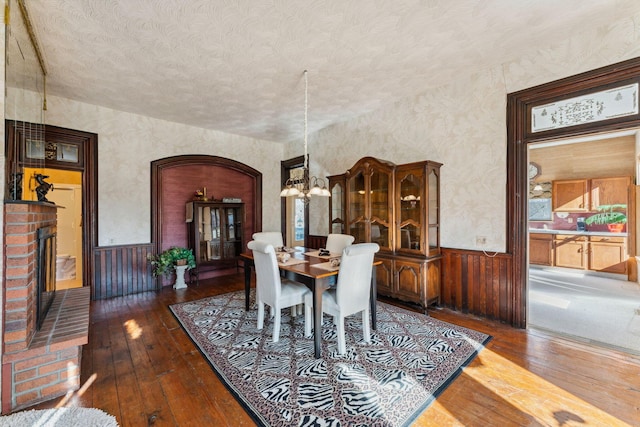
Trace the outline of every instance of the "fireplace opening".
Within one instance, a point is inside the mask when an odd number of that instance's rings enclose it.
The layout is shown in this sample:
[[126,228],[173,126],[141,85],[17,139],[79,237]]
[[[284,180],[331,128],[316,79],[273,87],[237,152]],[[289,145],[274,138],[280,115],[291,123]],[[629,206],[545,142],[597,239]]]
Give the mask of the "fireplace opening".
[[56,236],[57,230],[55,226],[49,226],[38,229],[37,234],[38,249],[37,264],[37,310],[36,321],[37,329],[40,329],[53,300],[55,296],[56,278]]

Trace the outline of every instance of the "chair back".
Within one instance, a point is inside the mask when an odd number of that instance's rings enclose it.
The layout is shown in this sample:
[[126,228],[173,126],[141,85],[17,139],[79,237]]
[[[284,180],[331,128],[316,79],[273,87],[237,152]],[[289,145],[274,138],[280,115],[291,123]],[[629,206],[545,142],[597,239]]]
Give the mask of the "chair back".
[[341,254],[346,247],[351,245],[355,239],[355,237],[350,235],[344,234],[329,234],[326,243],[325,247],[329,252]]
[[268,231],[264,232],[257,232],[252,235],[253,240],[265,242],[270,243],[274,248],[283,247],[284,245],[283,240],[282,233],[278,231]]
[[336,294],[336,302],[341,307],[348,307],[347,311],[353,313],[363,310],[369,306],[372,271],[372,266],[374,258],[374,254],[379,251],[379,245],[375,243],[363,243],[347,246],[344,250],[341,260],[337,283]]
[[256,288],[262,300],[269,305],[273,304],[280,298],[281,286],[281,282],[280,275],[274,248],[271,244],[263,241],[253,240],[248,243],[247,247],[252,250],[253,254],[256,276]]

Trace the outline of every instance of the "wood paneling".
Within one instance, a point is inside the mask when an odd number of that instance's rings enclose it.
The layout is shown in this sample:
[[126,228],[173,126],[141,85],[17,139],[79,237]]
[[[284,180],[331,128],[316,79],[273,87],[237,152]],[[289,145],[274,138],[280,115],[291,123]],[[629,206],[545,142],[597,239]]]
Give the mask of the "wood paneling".
[[103,247],[95,248],[95,264],[92,291],[92,299],[97,300],[138,293],[157,289],[157,280],[153,277],[151,267],[146,255],[153,253],[153,244],[142,244],[140,245]]
[[309,235],[307,239],[306,247],[314,249],[324,248],[326,244],[326,242],[327,236],[313,235]]
[[443,248],[441,304],[452,309],[480,316],[511,323],[514,314],[511,302],[513,290],[511,286],[512,260],[510,255],[501,253],[488,255],[482,252]]

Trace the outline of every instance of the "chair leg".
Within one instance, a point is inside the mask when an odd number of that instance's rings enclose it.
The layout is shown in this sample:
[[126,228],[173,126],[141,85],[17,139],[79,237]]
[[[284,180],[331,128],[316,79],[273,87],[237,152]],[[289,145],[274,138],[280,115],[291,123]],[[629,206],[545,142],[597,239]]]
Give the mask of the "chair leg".
[[273,342],[278,342],[279,340],[281,321],[281,311],[278,307],[276,310],[275,308],[275,314],[273,324]]
[[367,343],[371,342],[370,336],[369,311],[370,310],[366,309],[362,311],[363,334],[364,341]]
[[312,325],[313,321],[312,308],[311,304],[305,304],[305,336],[307,337],[311,337],[312,333]]
[[257,325],[257,329],[259,330],[263,329],[264,321],[264,304],[262,301],[258,301],[258,310]]
[[340,316],[334,316],[334,322],[337,327],[338,343],[338,350],[341,355],[346,353],[346,339],[345,334],[344,317]]

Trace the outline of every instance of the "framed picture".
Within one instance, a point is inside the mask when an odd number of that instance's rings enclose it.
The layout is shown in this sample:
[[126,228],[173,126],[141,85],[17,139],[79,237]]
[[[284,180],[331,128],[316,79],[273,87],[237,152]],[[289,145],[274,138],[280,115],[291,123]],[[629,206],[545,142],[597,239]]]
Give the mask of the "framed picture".
[[539,199],[529,199],[528,219],[531,221],[552,221],[552,215],[551,198],[541,198]]

